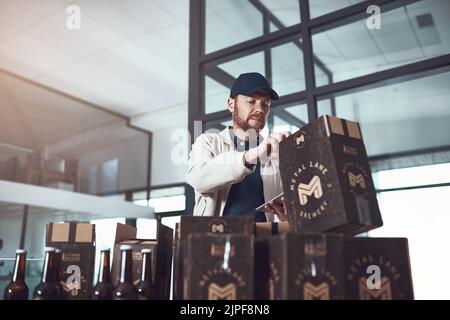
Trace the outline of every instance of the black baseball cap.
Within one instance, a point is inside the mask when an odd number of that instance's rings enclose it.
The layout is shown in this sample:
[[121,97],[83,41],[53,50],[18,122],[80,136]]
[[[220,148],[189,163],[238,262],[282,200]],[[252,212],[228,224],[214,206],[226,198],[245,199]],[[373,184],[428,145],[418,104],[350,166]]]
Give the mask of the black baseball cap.
[[234,82],[231,88],[230,97],[235,98],[239,94],[249,95],[258,91],[267,91],[269,94],[272,100],[277,100],[279,97],[277,93],[272,89],[268,81],[264,76],[259,73],[253,72],[249,73],[244,73],[239,76]]

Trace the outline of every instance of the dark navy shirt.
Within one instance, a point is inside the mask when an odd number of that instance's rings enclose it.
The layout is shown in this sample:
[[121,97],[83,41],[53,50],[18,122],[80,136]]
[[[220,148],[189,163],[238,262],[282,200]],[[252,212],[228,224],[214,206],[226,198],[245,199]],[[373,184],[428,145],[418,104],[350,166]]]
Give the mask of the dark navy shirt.
[[[234,216],[249,215],[254,216],[256,222],[266,222],[266,218],[264,212],[257,212],[255,209],[264,203],[263,185],[260,173],[260,163],[258,160],[254,172],[249,174],[240,182],[232,185],[226,203],[223,214],[225,216]],[[236,150],[241,151],[247,150],[260,144],[259,138],[257,141],[250,142],[242,140],[235,135],[232,127],[229,128],[230,136],[234,143]]]

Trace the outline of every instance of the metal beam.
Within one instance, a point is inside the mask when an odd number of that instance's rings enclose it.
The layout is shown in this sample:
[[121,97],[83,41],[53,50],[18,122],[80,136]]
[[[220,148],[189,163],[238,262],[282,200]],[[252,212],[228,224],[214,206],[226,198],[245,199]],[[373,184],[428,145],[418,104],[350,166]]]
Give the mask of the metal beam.
[[[205,22],[206,18],[205,13],[205,0],[191,0],[189,3],[189,31],[189,67],[188,100],[188,129],[190,136],[190,144],[186,147],[190,148],[195,139],[194,134],[194,120],[200,120],[204,112],[204,95],[205,81],[202,67],[200,63],[200,57],[204,55],[205,49]],[[190,186],[186,185],[186,213],[190,214],[193,210],[195,203],[195,196],[193,188]]]
[[[364,1],[327,14],[320,16],[309,21],[309,26],[311,29],[312,35],[318,33],[342,26],[353,22],[365,19],[369,16],[366,11],[369,5],[376,5],[380,7],[382,13],[384,13],[412,3],[418,2],[422,0],[373,0],[368,3],[368,1]],[[304,0],[300,0],[301,3]]]
[[[253,5],[274,24],[277,28],[282,29],[286,28],[286,27],[268,8],[258,0],[249,0],[252,5]],[[317,65],[328,77],[332,75],[332,71],[326,66],[324,62],[320,60],[317,56],[313,55],[315,65]],[[298,40],[293,40],[293,44],[303,52],[303,46],[299,40],[297,39]],[[266,34],[266,32],[263,33]]]
[[303,59],[305,75],[305,83],[307,95],[308,121],[310,122],[316,119],[318,115],[317,108],[317,100],[313,90],[316,86],[315,78],[314,65],[313,53],[312,46],[312,39],[310,30],[307,26],[309,22],[310,18],[309,9],[309,0],[300,0],[300,11],[301,19],[302,23],[306,24],[306,27],[302,28],[301,31],[303,43]]
[[205,69],[205,71],[206,75],[224,86],[230,89],[232,85],[235,80],[235,78],[231,75],[222,69],[216,66],[211,66]]
[[307,124],[300,119],[295,116],[284,109],[280,109],[276,111],[274,111],[274,115],[275,115],[284,121],[291,125],[293,125],[299,128],[301,128]]
[[316,96],[322,98],[328,98],[332,96],[337,96],[359,91],[370,88],[374,88],[404,81],[411,80],[438,73],[445,72],[447,69],[450,70],[450,54],[446,54],[441,56],[409,64],[378,72],[323,86],[313,89]]
[[273,32],[267,35],[263,35],[241,43],[227,47],[205,55],[199,58],[199,62],[202,64],[213,64],[217,65],[221,63],[264,50],[266,48],[276,46],[287,43],[299,38],[300,31],[302,25],[298,24],[278,31]]

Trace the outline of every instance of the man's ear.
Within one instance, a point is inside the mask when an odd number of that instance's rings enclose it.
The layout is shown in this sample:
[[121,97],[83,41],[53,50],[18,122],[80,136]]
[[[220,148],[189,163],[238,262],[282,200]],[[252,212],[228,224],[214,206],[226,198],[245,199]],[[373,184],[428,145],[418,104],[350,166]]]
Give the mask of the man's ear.
[[227,102],[228,110],[232,113],[233,113],[235,106],[235,99],[231,98],[228,98]]

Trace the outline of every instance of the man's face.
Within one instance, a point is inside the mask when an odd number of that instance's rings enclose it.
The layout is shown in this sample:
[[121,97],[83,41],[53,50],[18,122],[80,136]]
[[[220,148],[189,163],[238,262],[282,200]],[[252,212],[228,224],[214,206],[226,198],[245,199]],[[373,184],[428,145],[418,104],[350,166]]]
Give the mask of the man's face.
[[236,124],[244,130],[252,129],[258,131],[264,128],[270,109],[271,100],[269,94],[265,92],[257,92],[248,96],[239,94],[235,99],[229,98],[228,103],[228,107],[233,116],[233,123]]

